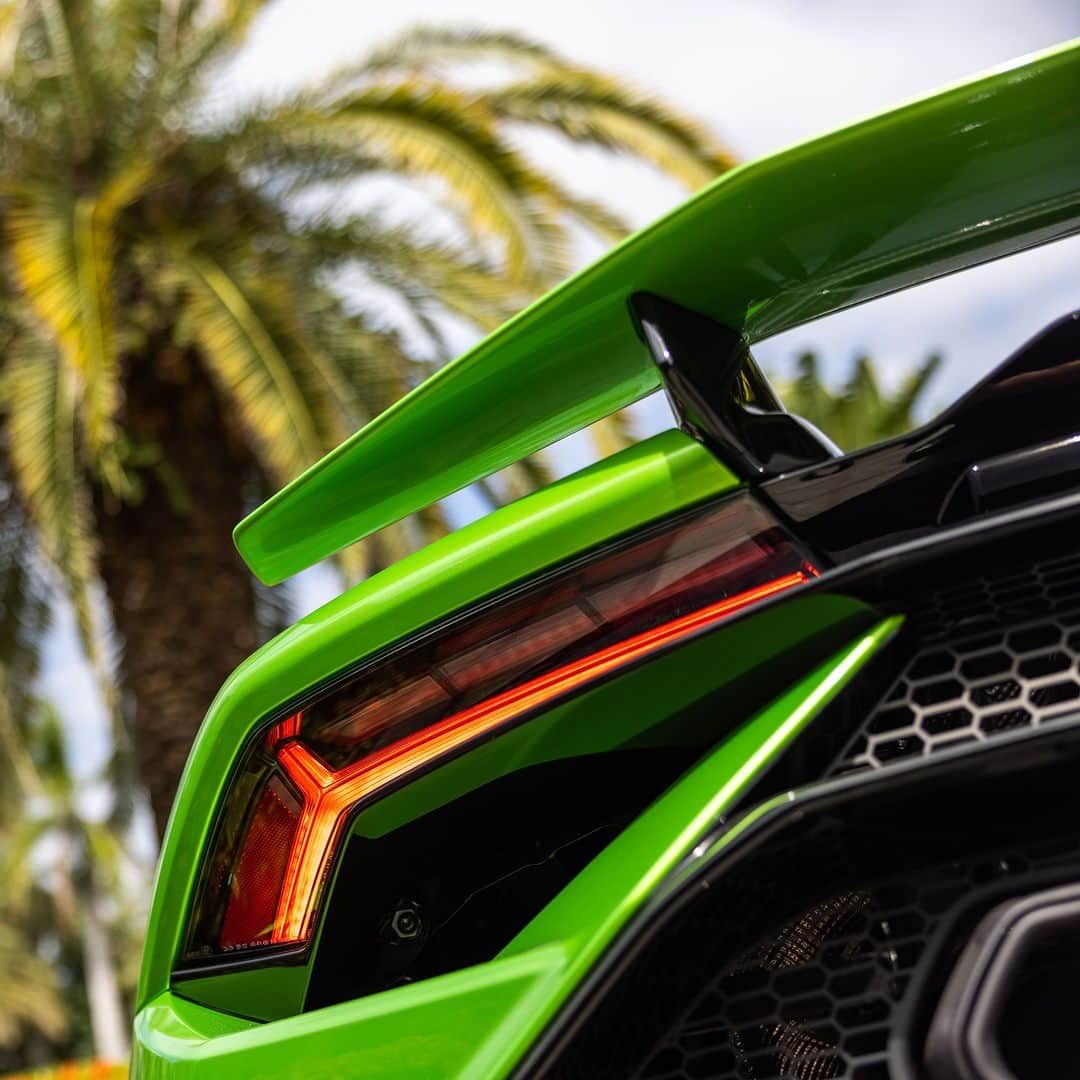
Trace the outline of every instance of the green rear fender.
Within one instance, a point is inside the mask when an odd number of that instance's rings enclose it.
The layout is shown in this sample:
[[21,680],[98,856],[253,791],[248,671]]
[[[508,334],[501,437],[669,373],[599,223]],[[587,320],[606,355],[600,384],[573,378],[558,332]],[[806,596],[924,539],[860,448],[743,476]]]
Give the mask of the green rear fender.
[[628,532],[738,486],[735,477],[697,444],[679,432],[669,430],[502,509],[446,537],[367,580],[300,621],[249,658],[225,683],[207,714],[189,758],[165,836],[140,979],[139,1005],[166,988],[187,920],[199,854],[204,850],[217,806],[237,756],[252,732],[275,710],[358,661],[487,596],[622,533]]
[[705,757],[608,846],[495,960],[469,969],[265,1025],[252,1024],[200,1006],[163,990],[137,1014],[133,1072],[135,1077],[340,1077],[495,1077],[505,1075],[523,1055],[626,922],[716,820],[735,803],[899,628],[899,618],[877,623],[784,692]]

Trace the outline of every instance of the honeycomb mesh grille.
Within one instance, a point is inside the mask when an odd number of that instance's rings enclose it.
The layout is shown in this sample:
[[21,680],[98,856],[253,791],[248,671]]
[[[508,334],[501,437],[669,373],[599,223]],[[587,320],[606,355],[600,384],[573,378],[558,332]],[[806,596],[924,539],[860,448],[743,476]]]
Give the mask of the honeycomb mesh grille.
[[1076,875],[1080,843],[1070,841],[1032,845],[942,863],[859,889],[842,891],[811,907],[726,966],[699,991],[633,1075],[641,1080],[691,1080],[702,1076],[720,1080],[808,1080],[888,1080],[887,1045],[906,994],[924,959],[929,960],[933,933],[960,906],[1012,879],[1007,888],[1020,889],[1034,875]]
[[1080,711],[1080,556],[1072,555],[1028,567],[1021,572],[991,576],[940,591],[908,614],[918,644],[904,670],[870,714],[835,764],[832,773],[881,768],[895,762],[1053,721]]

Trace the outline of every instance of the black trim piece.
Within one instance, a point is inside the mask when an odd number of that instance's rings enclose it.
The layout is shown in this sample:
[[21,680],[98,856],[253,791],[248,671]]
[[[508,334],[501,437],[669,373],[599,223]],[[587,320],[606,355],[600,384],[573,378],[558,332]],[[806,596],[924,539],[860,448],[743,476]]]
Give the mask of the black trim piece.
[[1005,1061],[999,1037],[1010,995],[1018,990],[1019,969],[1037,948],[1056,936],[1074,939],[1080,926],[1080,885],[1073,884],[1007,900],[988,913],[976,927],[947,984],[934,1015],[926,1040],[925,1063],[932,1080],[1014,1080],[1014,1073]]
[[[827,463],[803,469],[763,484],[762,492],[793,526],[797,536],[838,563],[932,534],[943,523],[987,509],[986,496],[969,489],[972,466],[989,466],[995,475],[995,506],[1042,498],[1074,483],[1076,472],[1068,441],[1080,430],[1080,311],[1075,311],[1047,327],[932,422],[908,434]],[[1017,475],[1048,455],[1058,457],[1057,474],[1036,484],[1014,482]],[[1025,462],[1023,451],[1035,454]]]
[[681,429],[708,447],[743,479],[759,481],[784,472],[832,459],[840,452],[807,422],[786,412],[753,359],[742,334],[710,318],[649,293],[635,293],[628,303],[640,336],[645,341],[660,372],[665,391]]
[[[781,792],[814,783],[831,773],[843,751],[918,650],[924,628],[909,616],[914,606],[939,589],[954,587],[1011,566],[1020,574],[1035,561],[1075,550],[1076,527],[1080,524],[1080,497],[1075,495],[971,521],[830,570],[804,590],[804,596],[818,589],[860,600],[881,614],[903,613],[905,625],[869,662],[781,757],[756,779],[739,804],[743,808],[755,805]],[[1052,723],[1059,723],[1068,708],[1064,704]],[[940,748],[935,754],[953,753],[952,749]],[[889,769],[896,768],[900,761],[889,762]],[[1028,617],[1017,613],[1018,623]]]
[[[485,962],[493,958],[587,863],[697,758],[694,749],[649,746],[546,761],[506,774],[376,838],[353,832],[346,841],[314,955],[304,1012]],[[402,908],[414,913],[416,928],[406,937],[394,931],[394,916]]]
[[848,712],[850,722],[830,725],[837,734],[850,733],[823,774],[867,768],[891,768],[900,758],[940,753],[959,743],[999,738],[1007,730],[1053,724],[1064,714],[1080,710],[1080,679],[1075,668],[1080,657],[1080,556],[1067,540],[1061,555],[1061,538],[1036,534],[952,561],[944,572],[898,577],[891,605],[906,604],[905,632],[912,646],[903,664],[876,682],[876,697]]
[[1080,485],[1080,435],[1074,434],[1038,445],[1000,455],[970,466],[947,498],[942,510],[941,520],[948,521],[982,513],[1045,495],[1052,495]]
[[1079,717],[1048,729],[1036,729],[1002,737],[993,744],[962,747],[934,758],[904,762],[884,772],[852,774],[781,795],[730,821],[718,821],[674,872],[656,890],[620,932],[599,961],[562,1005],[558,1013],[513,1071],[514,1080],[544,1076],[560,1076],[560,1058],[593,1019],[606,994],[614,988],[651,943],[698,899],[710,894],[737,863],[758,851],[789,827],[810,829],[815,821],[833,822],[858,811],[866,796],[878,804],[887,797],[930,799],[935,791],[954,793],[959,783],[982,784],[1035,769],[1055,767],[1075,769],[1080,759],[1080,721]]
[[230,974],[241,971],[248,971],[255,967],[288,966],[299,964],[306,960],[311,946],[306,943],[301,945],[261,946],[257,959],[247,951],[239,951],[233,956],[217,957],[191,961],[172,970],[171,979],[180,982],[191,979]]

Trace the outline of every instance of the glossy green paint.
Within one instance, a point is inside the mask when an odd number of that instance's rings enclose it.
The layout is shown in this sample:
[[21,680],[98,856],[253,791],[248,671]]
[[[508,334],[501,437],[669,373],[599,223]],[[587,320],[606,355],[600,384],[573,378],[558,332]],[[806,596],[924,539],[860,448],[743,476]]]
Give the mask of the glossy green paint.
[[253,1025],[188,1002],[169,992],[158,993],[137,1015],[133,1075],[144,1078],[175,1077],[427,1077],[487,1078],[505,1074],[533,1042],[643,900],[667,877],[715,819],[733,804],[899,627],[899,618],[881,622],[795,684],[735,732],[672,787],[619,836],[492,963],[265,1025]]
[[937,276],[1074,232],[1080,222],[1080,43],[1072,43],[732,171],[533,305],[369,424],[250,515],[235,531],[236,545],[259,578],[275,583],[332,552],[634,401],[658,386],[658,374],[627,313],[627,298],[637,290],[649,290],[743,330],[752,342],[837,310]]
[[242,1019],[257,1021],[271,1021],[295,1015],[302,1011],[310,979],[310,966],[278,965],[182,980],[175,985],[176,995]]
[[189,907],[196,861],[205,843],[222,790],[244,741],[263,720],[294,698],[362,658],[483,597],[605,541],[736,486],[735,477],[693,441],[677,432],[666,432],[554,484],[448,536],[364,582],[292,626],[249,658],[224,684],[203,722],[182,779],[162,849],[139,986],[139,1005],[166,988]]
[[[680,749],[687,751],[684,769],[745,720],[753,705],[773,698],[778,681],[795,681],[877,622],[878,616],[859,600],[821,592],[811,592],[768,607],[748,618],[710,631],[655,659],[588,690],[456,758],[370,806],[354,820],[352,833],[378,838],[499,778],[527,767],[564,758],[605,754],[618,749],[654,751]],[[302,1009],[311,972],[310,965],[225,974],[175,984],[174,991],[199,1003],[254,1019],[271,1020],[295,1014]]]
[[266,1025],[251,1025],[230,1017],[222,1032],[222,1015],[167,992],[159,995],[136,1016],[132,1076],[149,1080],[191,1077],[247,1080],[276,1077],[302,1078],[491,1076],[490,1071],[473,1064],[492,1035],[504,1041],[526,1023],[552,991],[567,963],[562,948],[552,946],[496,964],[486,965]]

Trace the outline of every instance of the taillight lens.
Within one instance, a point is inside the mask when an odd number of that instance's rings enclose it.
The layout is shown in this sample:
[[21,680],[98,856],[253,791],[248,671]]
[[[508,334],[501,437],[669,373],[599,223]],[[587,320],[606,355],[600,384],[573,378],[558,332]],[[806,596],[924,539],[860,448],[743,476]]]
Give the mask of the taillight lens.
[[185,957],[186,962],[266,948],[298,949],[310,941],[320,900],[351,814],[424,769],[502,730],[561,698],[770,597],[805,582],[817,573],[794,541],[745,494],[593,554],[422,635],[413,642],[366,663],[330,691],[273,723],[250,745],[229,788],[202,874]]

